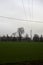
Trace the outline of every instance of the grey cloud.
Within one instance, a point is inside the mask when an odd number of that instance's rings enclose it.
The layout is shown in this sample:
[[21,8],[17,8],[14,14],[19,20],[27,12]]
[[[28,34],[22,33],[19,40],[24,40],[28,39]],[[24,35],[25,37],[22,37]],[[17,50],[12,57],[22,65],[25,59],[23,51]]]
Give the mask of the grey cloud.
[[[2,15],[2,16],[8,16],[8,17],[19,18],[19,19],[32,19],[32,20],[40,20],[40,21],[43,21],[43,0],[33,0],[33,15],[32,15],[32,0],[23,0],[24,6],[25,7],[25,12],[24,13],[23,4],[22,4],[22,0],[0,0],[0,15]],[[42,27],[43,27],[43,24],[41,24],[40,25],[36,23],[34,24],[34,23],[30,23],[26,21],[24,23],[23,21],[9,20],[8,19],[0,18],[0,30],[2,34],[3,31],[4,33],[10,33],[10,32],[12,33],[12,32],[15,32],[17,30],[17,28],[21,26],[22,27],[23,26],[28,33],[30,31],[31,27],[32,27],[33,32],[35,33],[36,31],[37,33],[40,32],[40,35],[43,32]],[[26,16],[25,16],[25,12],[26,12]],[[6,22],[8,22],[6,23]],[[2,26],[4,26],[2,27]],[[33,16],[33,17],[32,16]],[[26,17],[27,17],[27,18]],[[40,31],[41,31],[41,32]]]

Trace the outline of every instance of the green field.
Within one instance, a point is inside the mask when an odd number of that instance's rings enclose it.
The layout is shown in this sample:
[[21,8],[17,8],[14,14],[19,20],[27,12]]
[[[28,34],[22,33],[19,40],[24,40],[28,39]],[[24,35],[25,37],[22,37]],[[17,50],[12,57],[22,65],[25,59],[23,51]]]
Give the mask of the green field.
[[13,62],[25,61],[38,60],[43,60],[43,42],[0,42],[0,63],[13,63],[11,62],[15,63]]

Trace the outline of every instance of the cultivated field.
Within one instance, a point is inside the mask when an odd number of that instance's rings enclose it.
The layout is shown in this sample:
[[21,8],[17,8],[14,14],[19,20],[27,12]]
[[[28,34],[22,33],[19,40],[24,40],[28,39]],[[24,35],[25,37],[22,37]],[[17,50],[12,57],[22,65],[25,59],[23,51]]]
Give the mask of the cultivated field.
[[26,61],[39,60],[43,60],[43,42],[0,42],[0,63],[12,63],[17,62]]

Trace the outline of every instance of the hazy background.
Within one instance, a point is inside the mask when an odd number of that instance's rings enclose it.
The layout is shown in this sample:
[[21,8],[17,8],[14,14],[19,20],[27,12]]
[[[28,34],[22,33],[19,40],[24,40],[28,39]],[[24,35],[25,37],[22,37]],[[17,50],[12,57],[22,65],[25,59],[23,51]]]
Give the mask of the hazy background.
[[[8,34],[11,35],[13,32],[16,32],[18,27],[19,28],[19,27],[24,27],[25,30],[25,33],[27,33],[30,34],[30,31],[32,29],[32,35],[36,33],[40,35],[43,34],[43,23],[37,23],[38,20],[39,22],[43,22],[43,0],[23,0],[23,3],[22,0],[0,0],[0,16],[5,16],[5,17],[12,17],[12,18],[23,19],[24,20],[25,19],[25,20],[31,20],[34,21],[34,22],[30,22],[30,21],[19,21],[19,20],[12,20],[12,19],[2,18],[0,17],[0,35],[4,35],[5,34],[5,35]],[[24,4],[24,7],[23,7],[23,4]],[[24,8],[25,8],[25,11],[24,11]],[[33,5],[33,6],[32,6]],[[35,22],[36,21],[36,22]]]

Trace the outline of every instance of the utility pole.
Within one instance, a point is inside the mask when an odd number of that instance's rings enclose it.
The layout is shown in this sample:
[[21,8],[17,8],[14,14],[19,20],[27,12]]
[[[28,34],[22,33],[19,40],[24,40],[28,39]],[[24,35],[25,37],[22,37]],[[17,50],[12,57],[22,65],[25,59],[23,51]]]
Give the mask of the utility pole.
[[[33,19],[33,0],[32,1],[32,21]],[[32,41],[32,28],[30,31],[30,37]]]
[[30,37],[32,41],[32,30],[30,30]]

